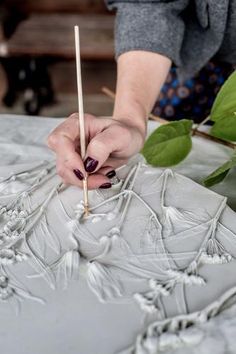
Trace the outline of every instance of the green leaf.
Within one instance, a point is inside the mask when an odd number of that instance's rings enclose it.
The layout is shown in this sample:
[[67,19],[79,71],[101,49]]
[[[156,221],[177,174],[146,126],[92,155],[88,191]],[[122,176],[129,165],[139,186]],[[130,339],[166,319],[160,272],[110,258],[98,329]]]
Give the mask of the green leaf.
[[216,122],[211,129],[210,133],[214,136],[222,139],[232,141],[236,141],[236,113],[235,113],[216,121]]
[[236,72],[235,70],[226,81],[218,93],[211,110],[210,116],[212,121],[217,121],[222,118],[226,116],[232,115],[236,110]]
[[190,120],[186,120],[185,119],[178,121],[174,121],[168,124],[161,126],[154,131],[150,136],[143,147],[142,152],[148,163],[154,166],[159,166],[163,167],[175,165],[182,161],[186,157],[190,151],[192,146],[191,134],[191,130],[193,122]]
[[230,160],[228,161],[218,168],[203,180],[204,184],[206,187],[210,187],[222,181],[226,176],[230,170],[232,168],[236,166],[236,152],[234,152],[234,153]]

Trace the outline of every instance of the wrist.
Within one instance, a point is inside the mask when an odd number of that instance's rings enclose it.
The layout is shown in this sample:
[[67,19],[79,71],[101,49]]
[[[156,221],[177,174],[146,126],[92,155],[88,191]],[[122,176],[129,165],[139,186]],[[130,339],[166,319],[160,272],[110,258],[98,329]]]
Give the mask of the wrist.
[[143,142],[144,143],[146,137],[147,129],[147,125],[146,120],[141,119],[138,121],[136,120],[134,116],[130,117],[126,115],[127,116],[118,116],[120,117],[113,116],[113,119],[118,122],[124,124],[124,125],[137,131],[140,135]]
[[113,119],[132,127],[137,129],[145,140],[146,135],[148,115],[143,108],[139,105],[132,102],[132,105],[130,102],[130,107],[128,108],[120,106],[119,108],[115,108],[118,106],[116,104],[115,107],[113,115]]

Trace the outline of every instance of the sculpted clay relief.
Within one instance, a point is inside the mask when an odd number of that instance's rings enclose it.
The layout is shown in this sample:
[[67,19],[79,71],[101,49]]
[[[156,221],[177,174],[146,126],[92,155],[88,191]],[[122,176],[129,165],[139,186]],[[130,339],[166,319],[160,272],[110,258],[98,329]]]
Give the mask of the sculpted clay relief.
[[102,302],[120,302],[135,301],[145,316],[149,324],[144,333],[139,335],[134,345],[127,349],[126,353],[154,353],[181,348],[201,342],[203,337],[199,326],[205,325],[211,318],[220,317],[227,307],[233,306],[235,294],[236,246],[236,233],[235,214],[226,204],[226,198],[204,188],[189,179],[171,171],[152,168],[146,165],[140,156],[116,172],[119,178],[110,190],[89,191],[91,214],[86,218],[83,214],[82,191],[75,187],[65,187],[56,174],[54,163],[43,162],[29,170],[19,170],[9,166],[9,174],[5,171],[0,183],[0,294],[1,306],[13,305],[19,312],[21,300],[44,302],[48,299],[36,289],[37,279],[44,279],[52,289],[59,288],[66,288],[70,279],[77,278],[79,271],[84,275],[91,289]]

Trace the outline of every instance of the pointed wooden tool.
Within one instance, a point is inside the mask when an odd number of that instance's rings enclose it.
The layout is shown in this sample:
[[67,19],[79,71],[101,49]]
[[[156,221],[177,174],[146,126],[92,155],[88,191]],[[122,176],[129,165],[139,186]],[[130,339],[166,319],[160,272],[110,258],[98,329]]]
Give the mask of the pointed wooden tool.
[[[85,131],[84,112],[83,103],[82,86],[81,69],[80,48],[80,44],[79,27],[75,25],[74,29],[75,39],[76,62],[77,83],[78,103],[79,118],[80,136],[80,144],[81,156],[83,161],[86,153],[86,138]],[[84,177],[83,183],[84,205],[85,216],[89,216],[88,188],[87,185],[87,180],[88,176],[86,172],[86,174]]]

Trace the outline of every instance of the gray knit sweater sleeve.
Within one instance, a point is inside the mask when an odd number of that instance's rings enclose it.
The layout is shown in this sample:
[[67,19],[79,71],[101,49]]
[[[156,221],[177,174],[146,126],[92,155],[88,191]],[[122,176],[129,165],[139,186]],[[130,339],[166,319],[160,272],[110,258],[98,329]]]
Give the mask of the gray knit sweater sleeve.
[[181,14],[188,4],[189,0],[178,0],[174,1],[158,0],[150,1],[146,0],[142,1],[112,1],[108,1],[108,6],[110,9],[117,8],[115,35],[115,42],[116,56],[128,51],[135,50],[145,50],[160,53],[170,58],[176,65],[180,65],[180,51],[184,37],[185,25],[181,17]]
[[[218,52],[222,45],[225,35],[230,28],[232,8],[236,10],[236,0],[222,0],[218,1],[214,0],[105,0],[109,9],[117,9],[115,32],[115,41],[116,57],[125,52],[133,50],[145,50],[159,53],[170,58],[178,68],[179,77],[183,79],[191,76],[199,70]],[[227,47],[227,52],[232,52],[232,45]],[[235,34],[230,30],[231,38],[236,38]],[[235,46],[235,41],[231,41]]]

